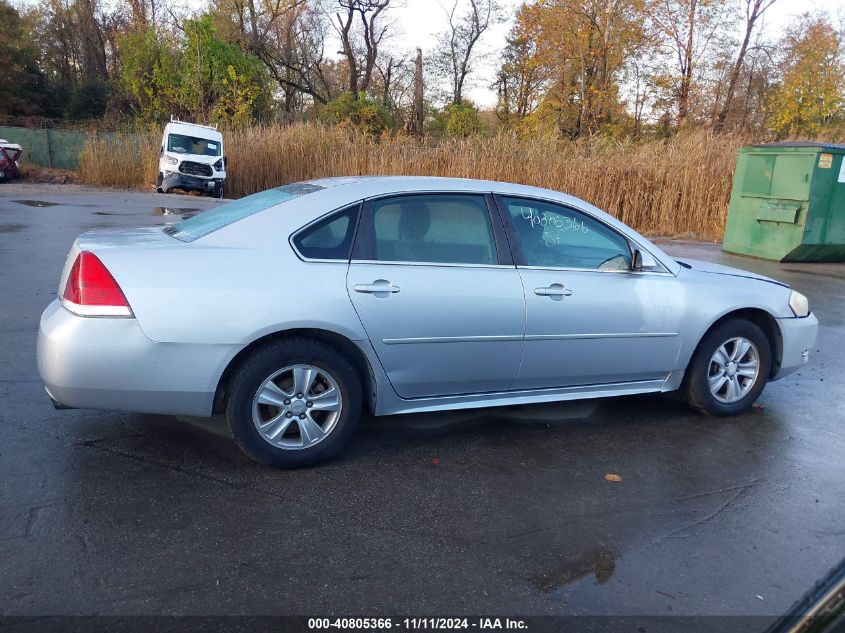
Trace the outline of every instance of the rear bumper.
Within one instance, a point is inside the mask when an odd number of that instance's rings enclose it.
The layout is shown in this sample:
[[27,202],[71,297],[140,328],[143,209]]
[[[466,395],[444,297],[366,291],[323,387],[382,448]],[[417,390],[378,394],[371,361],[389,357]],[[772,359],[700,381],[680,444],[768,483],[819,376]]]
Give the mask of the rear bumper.
[[237,350],[235,346],[162,343],[153,342],[144,335],[135,319],[80,317],[68,312],[57,299],[47,307],[41,318],[37,348],[38,369],[48,394],[55,402],[66,407],[106,409],[152,413],[206,416],[211,414],[217,384],[224,369]]
[[808,362],[810,353],[812,352],[816,342],[818,330],[818,320],[812,312],[809,316],[801,318],[782,318],[777,320],[780,327],[782,339],[782,351],[780,367],[773,379],[778,379],[790,374],[801,368]]

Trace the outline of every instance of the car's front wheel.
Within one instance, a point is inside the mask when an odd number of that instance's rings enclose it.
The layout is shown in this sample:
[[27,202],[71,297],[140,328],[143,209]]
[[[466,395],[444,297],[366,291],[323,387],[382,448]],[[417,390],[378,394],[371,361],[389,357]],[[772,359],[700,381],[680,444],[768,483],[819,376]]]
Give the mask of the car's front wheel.
[[238,367],[231,379],[226,411],[227,420],[236,442],[253,459],[269,465],[290,468],[310,465],[327,459],[337,453],[355,429],[361,413],[362,395],[360,380],[354,367],[337,351],[323,342],[305,339],[287,339],[259,348]]
[[757,324],[745,319],[732,319],[716,327],[703,338],[696,351],[685,378],[685,387],[687,398],[692,406],[711,415],[731,415],[740,413],[750,408],[760,395],[770,376],[772,364],[771,346],[765,334]]

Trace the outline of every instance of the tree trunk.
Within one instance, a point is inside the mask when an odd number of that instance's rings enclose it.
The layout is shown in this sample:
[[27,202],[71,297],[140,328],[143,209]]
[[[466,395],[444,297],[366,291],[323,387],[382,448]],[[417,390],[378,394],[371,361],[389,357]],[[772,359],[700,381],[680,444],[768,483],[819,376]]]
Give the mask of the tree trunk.
[[687,29],[688,27],[686,48],[684,52],[684,62],[682,72],[681,84],[679,88],[678,99],[678,126],[681,127],[687,120],[689,113],[689,101],[693,72],[693,56],[694,36],[696,24],[697,0],[691,0],[688,16]]
[[719,112],[714,127],[714,131],[718,133],[723,130],[730,108],[751,38],[756,22],[762,14],[774,1],[770,2],[762,8],[763,0],[745,0],[748,3],[754,2],[752,11],[746,13],[747,18],[745,35],[739,52],[731,74],[723,106]]
[[423,70],[422,51],[418,47],[415,64],[414,85],[414,101],[413,132],[418,135],[422,135],[424,131],[424,116],[423,93]]

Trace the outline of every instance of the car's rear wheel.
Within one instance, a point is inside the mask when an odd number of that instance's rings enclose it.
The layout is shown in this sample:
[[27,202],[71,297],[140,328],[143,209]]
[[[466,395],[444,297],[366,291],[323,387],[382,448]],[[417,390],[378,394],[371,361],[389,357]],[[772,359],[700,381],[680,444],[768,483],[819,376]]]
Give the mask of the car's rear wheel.
[[287,339],[259,348],[242,363],[232,376],[226,410],[227,419],[236,442],[253,459],[269,465],[290,468],[310,465],[327,459],[337,453],[355,429],[361,414],[362,394],[360,380],[354,367],[336,350],[322,342],[306,339]]
[[758,325],[745,319],[732,319],[720,325],[707,334],[698,346],[686,376],[685,387],[688,400],[693,407],[712,415],[733,415],[749,409],[761,394],[770,375],[772,364],[771,346],[765,334]]

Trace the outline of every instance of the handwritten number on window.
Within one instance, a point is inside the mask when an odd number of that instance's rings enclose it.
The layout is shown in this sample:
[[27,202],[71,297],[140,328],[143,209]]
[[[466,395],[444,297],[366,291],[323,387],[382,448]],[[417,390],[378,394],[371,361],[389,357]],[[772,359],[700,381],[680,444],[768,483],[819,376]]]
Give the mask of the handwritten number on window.
[[563,231],[573,231],[585,234],[589,233],[589,228],[584,221],[579,221],[577,217],[571,217],[563,215],[542,213],[530,207],[520,207],[520,212],[522,219],[529,222],[533,227],[537,226],[544,229],[543,240],[547,246],[560,243],[560,239],[551,236],[545,229],[548,228],[554,228]]

